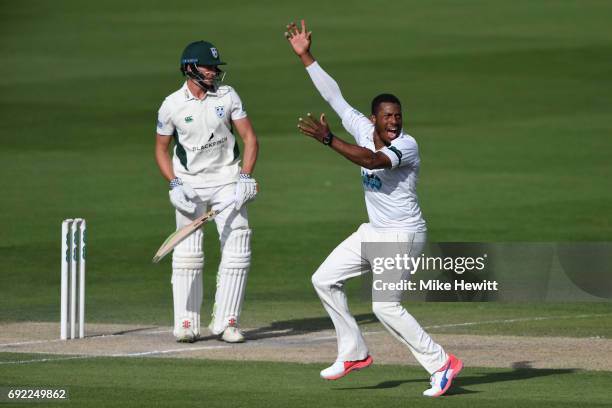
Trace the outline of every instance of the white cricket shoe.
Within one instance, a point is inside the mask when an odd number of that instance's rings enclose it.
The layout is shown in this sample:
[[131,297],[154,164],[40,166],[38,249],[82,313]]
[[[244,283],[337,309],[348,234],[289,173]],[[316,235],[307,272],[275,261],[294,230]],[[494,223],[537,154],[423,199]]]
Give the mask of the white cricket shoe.
[[191,343],[195,342],[198,338],[198,334],[193,331],[192,327],[192,323],[190,319],[186,318],[182,320],[181,326],[179,330],[175,330],[176,341],[180,343]]
[[368,355],[365,359],[361,360],[351,361],[337,361],[329,367],[325,369],[320,372],[320,376],[324,379],[329,380],[336,380],[346,375],[352,371],[362,369],[370,366],[373,362],[372,356]]
[[223,332],[221,339],[226,342],[231,343],[241,343],[246,341],[244,334],[240,330],[237,326],[237,323],[235,319],[230,319],[229,325]]
[[450,387],[454,378],[459,374],[463,367],[462,361],[456,358],[453,354],[449,354],[448,360],[441,369],[432,374],[430,382],[431,388],[423,392],[423,396],[436,397],[443,395]]

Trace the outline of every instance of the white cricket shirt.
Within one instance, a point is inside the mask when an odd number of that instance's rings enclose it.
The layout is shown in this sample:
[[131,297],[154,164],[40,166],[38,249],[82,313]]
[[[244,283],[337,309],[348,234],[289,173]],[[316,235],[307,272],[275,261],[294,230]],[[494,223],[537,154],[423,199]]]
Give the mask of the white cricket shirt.
[[[414,138],[402,131],[399,136],[390,143],[392,144],[379,150],[389,158],[392,164],[392,168],[370,170],[362,167],[361,175],[365,193],[365,200],[370,223],[374,228],[382,230],[394,230],[422,232],[426,231],[426,224],[422,216],[418,201],[416,189],[420,164],[418,146]],[[371,121],[355,109],[347,109],[342,116],[342,123],[345,128],[355,139],[360,146],[376,151],[373,139],[374,126]]]
[[233,88],[227,85],[222,85],[214,92],[208,92],[202,101],[191,94],[185,82],[181,88],[167,97],[162,104],[158,112],[157,133],[166,136],[173,136],[175,140],[173,159],[173,168],[176,176],[193,187],[212,187],[236,182],[239,177],[240,168],[239,164],[240,156],[238,144],[233,134],[231,121],[243,118],[247,116],[239,97]]
[[[380,151],[389,157],[393,168],[370,170],[362,167],[360,171],[365,192],[365,200],[370,224],[377,230],[426,232],[426,224],[422,216],[417,197],[416,188],[420,164],[418,146],[414,138],[407,134],[402,131],[400,135],[394,139],[389,147],[383,147]],[[355,139],[358,145],[376,151],[373,139],[374,127],[371,121],[358,111],[354,109],[344,100],[339,87],[335,80],[325,72],[316,61],[305,68],[315,86],[322,96],[339,115],[345,128]]]
[[[390,143],[392,144],[379,150],[391,160],[392,168],[369,170],[361,167],[361,175],[365,193],[365,200],[370,223],[375,229],[426,232],[426,224],[419,207],[416,189],[420,164],[418,146],[414,138],[402,131],[399,136]],[[374,126],[371,121],[355,109],[347,109],[342,116],[342,123],[345,128],[355,139],[360,146],[376,151],[373,140]]]

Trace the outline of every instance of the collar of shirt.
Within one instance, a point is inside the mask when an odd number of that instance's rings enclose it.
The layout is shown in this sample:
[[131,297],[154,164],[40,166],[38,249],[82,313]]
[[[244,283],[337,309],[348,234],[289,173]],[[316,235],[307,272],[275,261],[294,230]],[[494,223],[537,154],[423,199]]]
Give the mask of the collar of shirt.
[[391,144],[396,141],[397,141],[406,137],[407,133],[405,133],[403,128],[402,128],[399,135],[394,139],[391,142]]
[[[374,133],[372,133],[372,137],[367,139],[369,143],[365,146],[362,147],[367,147],[371,150],[376,152],[380,151],[386,147],[389,147],[385,145],[383,145],[380,149],[376,149],[373,138],[374,137]],[[399,135],[394,139],[391,141],[391,145],[394,142],[403,138],[408,134],[406,133],[405,133],[403,128],[402,128]]]
[[[187,81],[186,80],[182,87],[186,101],[193,100],[198,100],[198,98],[197,98],[192,94],[187,85]],[[207,91],[206,94],[209,95],[213,96],[217,96],[216,92]]]

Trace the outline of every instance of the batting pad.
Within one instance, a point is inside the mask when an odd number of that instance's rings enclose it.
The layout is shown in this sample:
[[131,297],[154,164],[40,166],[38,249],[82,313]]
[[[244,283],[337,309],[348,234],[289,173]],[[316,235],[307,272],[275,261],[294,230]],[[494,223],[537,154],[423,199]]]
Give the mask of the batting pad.
[[176,336],[180,333],[183,319],[188,318],[191,322],[191,328],[197,336],[200,332],[200,313],[203,295],[202,271],[204,264],[204,255],[202,247],[203,237],[202,230],[198,230],[174,248],[172,265],[173,269],[172,280],[174,311],[174,335]]
[[203,232],[200,230],[196,230],[195,232],[174,248],[173,257],[173,261],[172,265],[173,269],[202,269],[204,265],[204,255],[202,246],[203,240]]
[[177,336],[180,332],[183,318],[188,318],[191,322],[192,329],[197,336],[200,332],[200,312],[202,301],[203,290],[202,277],[202,271],[199,269],[173,269],[172,281],[174,308],[174,335]]
[[229,324],[230,320],[234,319],[238,323],[239,318],[244,298],[247,276],[250,267],[251,253],[250,243],[251,229],[239,229],[231,232],[226,240],[222,253],[222,258],[217,279],[217,286],[213,316],[210,328],[214,334],[221,334]]

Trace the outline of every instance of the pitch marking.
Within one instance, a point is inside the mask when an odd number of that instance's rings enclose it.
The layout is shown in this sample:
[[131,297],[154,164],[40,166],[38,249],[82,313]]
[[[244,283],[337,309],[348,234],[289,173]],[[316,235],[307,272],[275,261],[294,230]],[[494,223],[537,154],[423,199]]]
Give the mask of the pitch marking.
[[[167,354],[172,353],[177,353],[189,351],[193,351],[208,350],[228,348],[232,346],[218,345],[220,346],[208,346],[196,347],[182,348],[163,350],[158,350],[142,352],[126,353],[119,353],[107,355],[84,355],[72,356],[53,358],[49,358],[26,360],[4,361],[0,361],[0,365],[15,364],[25,364],[43,362],[47,362],[67,360],[112,357],[136,357]],[[40,352],[40,354],[50,354],[47,352]],[[30,354],[38,354],[35,352],[31,352]]]

